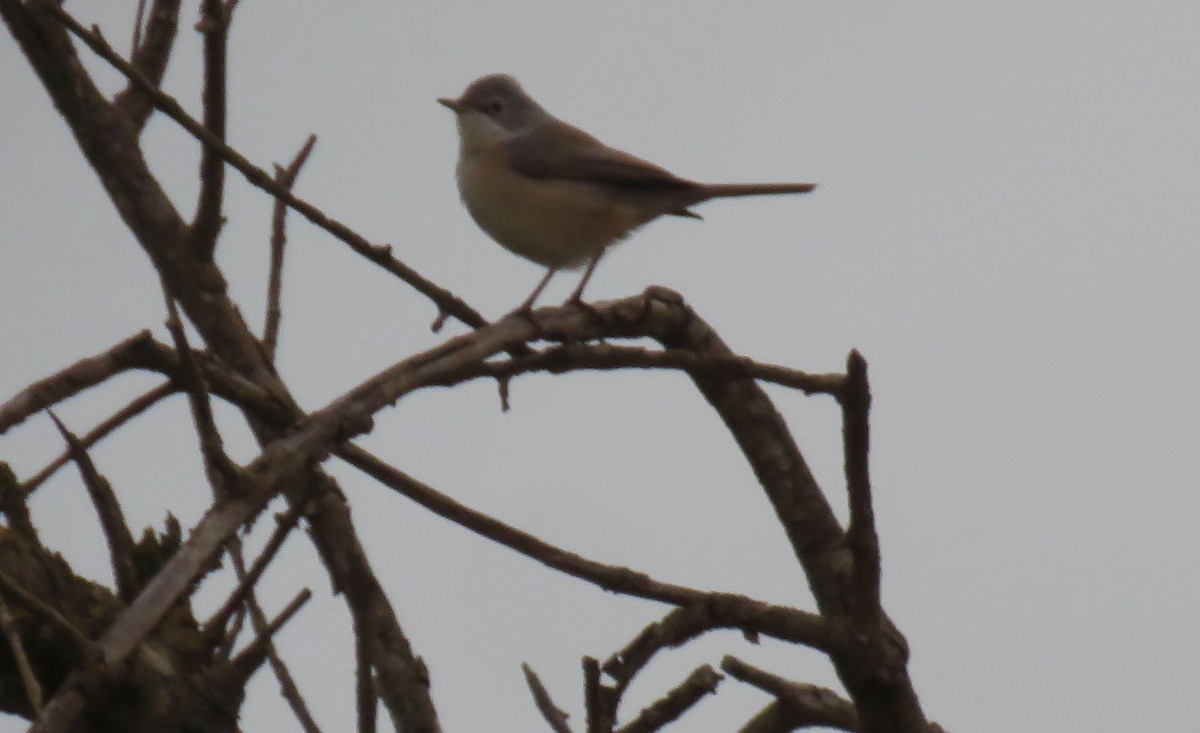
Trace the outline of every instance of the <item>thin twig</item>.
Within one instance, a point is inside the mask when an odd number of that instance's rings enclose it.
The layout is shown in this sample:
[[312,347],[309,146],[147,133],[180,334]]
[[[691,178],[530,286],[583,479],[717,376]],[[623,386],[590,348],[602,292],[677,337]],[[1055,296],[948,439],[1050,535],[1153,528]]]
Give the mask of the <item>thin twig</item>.
[[653,733],[678,718],[698,702],[706,695],[714,693],[723,677],[707,664],[696,668],[687,678],[661,698],[642,710],[634,720],[618,729],[617,733]]
[[53,411],[48,408],[47,412],[67,444],[96,511],[109,547],[111,562],[119,597],[126,603],[130,602],[141,589],[141,579],[134,560],[135,544],[119,502],[109,483],[100,474],[75,435],[70,432]]
[[29,659],[8,607],[0,596],[0,629],[8,643],[9,649],[12,655],[32,710],[35,716],[40,714],[42,709],[43,693],[42,688],[36,677],[30,664]]
[[712,627],[730,627],[759,632],[777,638],[827,651],[833,640],[828,628],[819,616],[789,607],[773,605],[735,594],[707,592],[655,580],[646,574],[627,568],[600,563],[569,552],[466,506],[407,475],[353,444],[345,444],[334,451],[338,456],[357,468],[437,514],[559,571],[591,582],[606,590],[655,600],[680,606],[703,606],[711,616]]
[[357,725],[357,733],[376,733],[378,712],[378,697],[375,687],[375,680],[372,667],[370,662],[368,645],[363,637],[364,632],[356,630],[355,639],[355,650],[356,654],[355,669],[355,682]]
[[[286,241],[286,217],[287,207],[281,199],[274,199],[270,245],[270,263],[267,296],[267,306],[264,329],[263,342],[267,358],[272,364],[275,360],[282,312],[281,308],[282,274]],[[316,141],[316,135],[310,135],[296,156],[286,168],[275,166],[275,183],[290,192],[294,185],[300,171],[312,151]]]
[[232,660],[230,666],[239,672],[234,676],[241,680],[247,680],[253,673],[266,659],[272,647],[271,641],[274,635],[310,600],[312,595],[311,590],[305,588],[272,620],[263,628],[256,632],[257,636],[247,647]]
[[[221,0],[201,0],[200,20],[196,27],[203,35],[204,82],[202,92],[203,118],[205,128],[217,140],[224,144],[226,137],[226,74],[228,29],[230,18],[224,11]],[[224,196],[224,163],[215,148],[206,145],[202,148],[199,176],[201,184],[196,210],[191,227],[194,243],[202,259],[212,260],[217,238],[223,221],[222,208]]]
[[227,162],[242,174],[250,184],[282,200],[308,220],[346,244],[354,251],[396,276],[435,303],[440,311],[447,313],[476,329],[487,324],[486,319],[461,299],[422,276],[410,267],[392,256],[392,248],[387,245],[374,245],[342,223],[329,217],[316,207],[296,197],[276,184],[268,173],[254,165],[245,157],[219,140],[200,123],[186,113],[174,98],[164,93],[120,57],[100,34],[93,30],[87,30],[65,11],[53,3],[42,3],[42,7],[99,56],[137,85],[154,101],[155,106],[207,147],[211,147]]
[[[145,12],[145,0],[139,0],[136,20],[134,25],[130,65],[143,74],[147,81],[157,87],[163,79],[178,27],[180,0],[155,0],[147,18]],[[135,132],[143,130],[154,107],[150,98],[133,84],[129,84],[113,99],[113,105],[118,112],[123,115]]]
[[853,704],[828,688],[791,681],[748,664],[732,656],[724,656],[721,665],[722,669],[734,678],[763,690],[773,695],[783,704],[790,708],[801,723],[799,727],[828,727],[857,733],[861,728],[857,712]]
[[187,391],[200,446],[209,480],[217,496],[241,493],[243,489],[241,485],[240,470],[224,451],[222,439],[216,427],[208,395],[208,388],[193,355],[172,296],[164,279],[163,289],[168,315],[166,326],[170,332],[183,367],[181,374],[183,384]]
[[[301,726],[306,733],[322,733],[308,708],[298,687],[286,664],[277,652],[273,644],[268,641],[263,648],[279,684],[282,696],[288,703]],[[250,589],[245,596],[245,606],[256,634],[260,638],[268,634],[268,622],[253,592],[253,583],[248,583],[249,576],[244,563],[240,543],[234,542],[231,548],[230,555],[241,586]],[[266,566],[261,561],[267,553],[265,549],[254,565]]]
[[[293,529],[297,526],[303,507],[298,504],[289,508],[285,514],[277,517],[277,525],[264,547],[247,572],[239,572],[239,584],[220,609],[216,611],[204,625],[202,634],[211,641],[225,635],[224,628],[228,620],[248,596]],[[242,564],[240,551],[234,561],[235,567]]]
[[552,730],[556,733],[572,733],[568,723],[568,714],[556,706],[537,674],[527,663],[522,663],[522,669],[528,686],[534,699],[535,704]]
[[0,435],[39,411],[122,372],[140,365],[153,341],[149,331],[144,330],[122,341],[100,354],[82,359],[59,371],[26,387],[0,406]]
[[733,378],[750,378],[800,390],[807,395],[820,394],[841,395],[846,375],[836,373],[813,374],[782,366],[761,363],[744,356],[703,354],[682,349],[655,350],[639,347],[619,346],[607,343],[589,344],[570,342],[529,355],[496,362],[484,362],[477,367],[479,374],[502,380],[519,374],[542,371],[554,373],[579,370],[610,370],[636,368],[675,370]]
[[613,733],[616,717],[616,709],[620,697],[614,694],[614,690],[604,685],[601,680],[600,666],[597,660],[586,655],[582,660],[584,680],[584,698],[587,721],[587,733]]
[[848,546],[854,554],[853,585],[856,597],[851,605],[851,612],[861,621],[874,623],[882,613],[880,594],[881,563],[879,541],[875,523],[869,472],[869,411],[871,399],[867,374],[867,363],[858,351],[854,350],[848,355],[846,384],[839,398],[843,415],[844,468],[847,484],[850,516],[846,536]]
[[[126,422],[137,416],[161,400],[175,393],[177,389],[173,383],[167,382],[137,397],[120,410],[78,439],[79,445],[85,449],[90,448]],[[26,495],[30,494],[70,460],[72,449],[68,448],[39,472],[22,483],[22,490]]]

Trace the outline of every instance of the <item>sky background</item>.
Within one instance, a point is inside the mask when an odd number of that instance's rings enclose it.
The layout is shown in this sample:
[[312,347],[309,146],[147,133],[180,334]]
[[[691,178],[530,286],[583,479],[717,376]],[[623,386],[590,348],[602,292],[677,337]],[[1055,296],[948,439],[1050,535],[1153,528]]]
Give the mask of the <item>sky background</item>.
[[[739,354],[810,371],[839,371],[851,347],[867,356],[874,395],[872,472],[884,560],[885,607],[911,643],[911,674],[928,716],[957,732],[1189,730],[1200,685],[1199,397],[1194,384],[1200,361],[1200,95],[1200,6],[1189,2],[834,3],[360,3],[344,7],[259,0],[238,5],[230,43],[230,143],[262,167],[290,160],[310,132],[320,137],[296,192],[494,318],[517,305],[542,274],[480,233],[459,204],[452,174],[458,146],[451,114],[435,103],[487,72],[513,73],[547,109],[618,147],[701,181],[817,181],[821,188],[806,197],[714,202],[701,210],[707,221],[657,221],[607,256],[587,292],[592,300],[630,296],[655,283],[677,289]],[[512,412],[501,414],[494,383],[416,393],[380,415],[364,446],[461,501],[597,560],[634,566],[661,579],[813,608],[811,598],[760,488],[715,414],[681,374],[622,372],[523,377],[512,384]],[[667,608],[611,595],[496,546],[413,506],[334,460],[365,544],[408,635],[431,669],[433,696],[445,730],[545,731],[518,669],[529,661],[577,726],[583,723],[580,656],[608,657]],[[0,252],[3,256],[0,397],[147,327],[167,341],[159,284],[7,32],[0,37]],[[292,215],[279,368],[303,405],[313,410],[384,367],[462,330],[430,334],[435,309],[408,288]],[[281,647],[326,732],[353,726],[352,652],[347,615],[303,535],[295,534],[262,586],[269,613],[307,584],[318,596],[280,635]],[[185,401],[173,398],[96,448],[93,457],[118,490],[133,527],[160,526],[168,510],[190,527],[209,502]],[[653,662],[626,697],[625,720],[698,665],[731,653],[793,679],[837,686],[825,658],[806,650],[720,632]],[[246,319],[261,324],[271,201],[231,171],[219,258]],[[111,583],[102,536],[73,469],[39,489],[32,506],[44,540],[88,576]],[[768,387],[839,514],[844,517],[838,411],[832,401]],[[148,160],[186,217],[194,210],[198,146],[167,119],[155,117],[144,137]],[[733,730],[768,699],[729,680],[673,730]],[[27,478],[62,449],[46,417],[37,417],[0,439],[0,456]],[[61,406],[58,414],[80,434],[156,382],[131,375]],[[199,43],[189,3],[164,87],[198,115]],[[256,678],[242,720],[247,732],[295,727],[266,670]],[[71,2],[69,9],[125,49],[135,3]],[[232,409],[219,412],[229,450],[244,462],[258,452]],[[565,298],[576,279],[558,277],[544,302]],[[213,581],[200,596],[211,609],[229,586]],[[107,90],[122,83],[81,51]]]

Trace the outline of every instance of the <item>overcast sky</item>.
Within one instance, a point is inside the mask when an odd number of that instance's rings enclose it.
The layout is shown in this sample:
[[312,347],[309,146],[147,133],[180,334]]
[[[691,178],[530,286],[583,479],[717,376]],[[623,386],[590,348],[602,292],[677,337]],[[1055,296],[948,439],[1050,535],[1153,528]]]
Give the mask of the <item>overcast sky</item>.
[[[296,191],[493,318],[516,306],[542,274],[481,234],[459,204],[452,173],[458,146],[451,113],[434,102],[490,71],[513,73],[547,109],[619,147],[692,178],[715,181],[819,181],[808,197],[717,202],[702,208],[706,220],[653,223],[605,259],[588,290],[589,299],[624,297],[656,283],[677,289],[738,353],[810,371],[840,370],[851,347],[867,356],[874,393],[872,473],[884,556],[885,606],[912,645],[911,671],[927,715],[954,731],[1181,731],[1194,727],[1200,611],[1199,325],[1200,225],[1200,5],[1179,2],[647,3],[407,3],[303,4],[256,0],[238,5],[230,47],[230,143],[261,166],[289,160],[310,132],[320,139]],[[633,565],[662,579],[812,608],[812,601],[763,495],[718,418],[680,374],[584,373],[521,378],[512,385],[512,412],[501,415],[494,383],[416,394],[379,416],[365,446],[462,501],[598,560]],[[446,731],[544,731],[518,668],[530,662],[575,722],[583,721],[579,657],[606,657],[667,609],[610,595],[476,538],[331,461],[405,630],[431,669],[434,699]],[[0,397],[146,327],[166,340],[159,285],[10,37],[0,36],[0,249],[3,255]],[[280,368],[304,406],[313,410],[378,370],[446,337],[429,334],[430,304],[296,216],[291,219]],[[161,526],[166,510],[192,525],[208,502],[185,401],[171,400],[94,450],[135,527]],[[299,534],[264,583],[269,610],[309,584],[319,597],[281,634],[282,650],[327,732],[353,726],[352,656],[346,612]],[[825,659],[808,651],[722,633],[656,660],[626,700],[629,716],[697,665],[731,653],[797,680],[836,685]],[[246,319],[261,324],[271,201],[232,173],[219,258]],[[66,471],[38,491],[33,506],[44,539],[90,577],[111,582],[96,523],[75,473]],[[844,517],[838,413],[831,400],[770,389],[814,470]],[[156,117],[145,136],[148,159],[186,216],[194,209],[198,146],[166,119]],[[730,679],[674,729],[731,730],[768,701]],[[0,440],[0,456],[28,478],[62,447],[47,420],[39,416]],[[133,376],[63,406],[59,414],[80,434],[156,381]],[[199,52],[191,2],[164,86],[190,110],[198,111]],[[263,671],[242,717],[246,731],[287,730],[295,724]],[[125,46],[134,3],[70,2],[69,9]],[[232,411],[221,410],[226,439],[239,461],[258,453]],[[564,298],[576,280],[560,276],[545,302]],[[121,87],[114,74],[92,65],[109,90]]]

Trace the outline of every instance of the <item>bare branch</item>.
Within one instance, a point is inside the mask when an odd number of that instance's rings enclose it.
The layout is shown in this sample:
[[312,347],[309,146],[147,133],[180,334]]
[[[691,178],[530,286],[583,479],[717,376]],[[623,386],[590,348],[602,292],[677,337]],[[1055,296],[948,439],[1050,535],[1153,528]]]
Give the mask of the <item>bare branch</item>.
[[616,690],[602,684],[600,666],[596,659],[585,656],[582,661],[584,677],[584,697],[587,720],[587,733],[613,733],[616,719],[616,712],[620,697]]
[[818,616],[796,609],[768,604],[741,595],[702,591],[658,581],[643,573],[626,568],[598,563],[557,547],[466,506],[403,473],[355,445],[345,444],[336,450],[338,456],[352,465],[435,513],[561,572],[592,582],[606,590],[660,601],[681,606],[696,607],[710,628],[729,627],[764,633],[770,636],[827,650],[832,642],[827,626]]
[[[80,446],[87,450],[116,429],[163,399],[177,392],[175,385],[169,382],[152,389],[132,401],[120,410],[78,439]],[[22,483],[22,490],[26,495],[30,494],[70,460],[72,450],[68,448],[34,476]]]
[[141,586],[141,580],[134,559],[134,542],[118,500],[109,483],[99,473],[85,450],[74,436],[51,410],[46,410],[67,444],[77,465],[90,498],[96,510],[109,547],[111,562],[119,596],[126,604],[137,595]]
[[[248,571],[239,570],[239,583],[221,608],[216,611],[204,625],[202,634],[212,643],[217,639],[225,635],[224,628],[229,619],[234,613],[252,593],[253,588],[276,555],[284,542],[299,522],[302,507],[298,505],[290,508],[284,515],[277,517],[277,525],[261,552]],[[239,551],[234,558],[235,569],[242,565],[241,554]]]
[[42,688],[34,673],[10,612],[6,604],[0,596],[0,629],[7,642],[23,685],[25,689],[32,712],[36,715],[40,714],[42,707],[43,695]]
[[149,331],[142,331],[120,342],[101,354],[80,360],[68,367],[27,387],[0,406],[0,435],[39,411],[122,372],[139,366],[152,339]]
[[710,665],[702,665],[696,669],[681,683],[641,712],[634,720],[618,729],[617,733],[653,733],[681,716],[707,694],[715,693],[716,689],[722,678]]
[[[225,13],[220,0],[201,0],[201,19],[196,28],[203,34],[204,80],[202,95],[204,126],[214,138],[224,144],[226,137],[226,85],[227,37],[230,18]],[[195,245],[202,259],[211,260],[215,249],[217,237],[223,222],[222,209],[224,194],[224,163],[215,148],[205,145],[201,152],[200,175],[201,187],[196,211],[191,228]]]
[[[139,0],[137,17],[134,28],[131,57],[131,66],[139,71],[152,86],[158,87],[163,79],[177,30],[180,4],[180,0],[155,0],[145,27],[145,36],[142,35],[145,5],[145,0]],[[135,85],[130,84],[114,98],[113,104],[117,111],[125,117],[135,131],[142,131],[154,107],[149,97]]]
[[871,397],[867,375],[867,362],[856,349],[848,355],[846,385],[839,398],[843,413],[843,434],[845,471],[849,500],[850,517],[847,530],[847,543],[854,555],[854,572],[853,585],[856,597],[851,611],[864,622],[875,622],[882,613],[880,598],[880,579],[881,567],[879,539],[876,531],[869,473],[869,412]]
[[271,639],[311,598],[312,594],[310,590],[305,588],[264,628],[256,632],[257,636],[240,654],[231,661],[231,666],[237,671],[236,678],[245,681],[257,670],[266,659],[271,647]]
[[165,324],[171,334],[182,365],[179,378],[187,391],[208,478],[217,496],[242,492],[240,470],[224,451],[222,439],[216,427],[208,395],[208,389],[201,372],[196,363],[167,283],[163,280],[163,293],[169,317]]
[[355,635],[355,649],[356,653],[355,674],[356,707],[357,717],[357,733],[376,733],[377,727],[378,699],[375,688],[375,681],[369,657],[370,653],[362,632],[358,631]]
[[488,322],[461,299],[425,278],[392,255],[392,248],[387,245],[374,245],[342,223],[329,217],[314,206],[296,197],[273,181],[271,176],[217,138],[200,123],[186,113],[176,100],[160,90],[120,57],[98,33],[84,29],[75,19],[52,3],[43,3],[42,7],[103,59],[127,77],[153,100],[156,107],[241,173],[250,184],[280,199],[312,223],[346,244],[354,251],[396,276],[435,303],[440,312],[448,313],[467,325],[477,329]]
[[[264,328],[263,343],[269,362],[275,362],[281,317],[282,273],[286,240],[286,217],[287,207],[281,199],[276,198],[273,208],[266,318]],[[291,163],[285,168],[275,167],[275,183],[290,192],[302,167],[308,158],[316,142],[316,135],[310,135]]]
[[682,349],[654,350],[638,347],[618,346],[606,343],[590,344],[569,342],[526,356],[498,362],[486,362],[479,365],[480,373],[500,380],[525,373],[543,371],[554,373],[579,370],[610,370],[634,368],[679,370],[703,374],[707,376],[734,378],[751,378],[800,390],[806,394],[841,394],[845,380],[843,374],[811,374],[777,365],[759,363],[745,356],[704,354]]
[[856,733],[862,729],[854,705],[831,690],[818,686],[790,681],[752,666],[732,656],[725,656],[722,661],[722,669],[736,679],[759,688],[773,695],[793,712],[792,720],[798,721],[796,727],[829,727]]
[[528,686],[534,699],[535,704],[554,733],[572,733],[567,721],[569,717],[567,713],[555,705],[548,692],[535,672],[527,663],[522,663],[522,669]]

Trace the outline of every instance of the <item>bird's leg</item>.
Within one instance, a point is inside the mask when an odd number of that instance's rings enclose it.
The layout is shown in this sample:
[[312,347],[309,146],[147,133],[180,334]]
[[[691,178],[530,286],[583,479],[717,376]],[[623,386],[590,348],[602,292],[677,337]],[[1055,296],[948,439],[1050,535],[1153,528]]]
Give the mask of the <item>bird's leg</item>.
[[582,292],[590,279],[605,251],[602,247],[594,256],[589,263],[578,286],[568,299],[564,303],[564,305],[575,305],[583,307],[588,310],[595,311],[581,301]]
[[528,297],[513,313],[518,313],[527,314],[532,311],[532,307],[551,279],[557,272],[557,268],[549,268],[546,274]]

